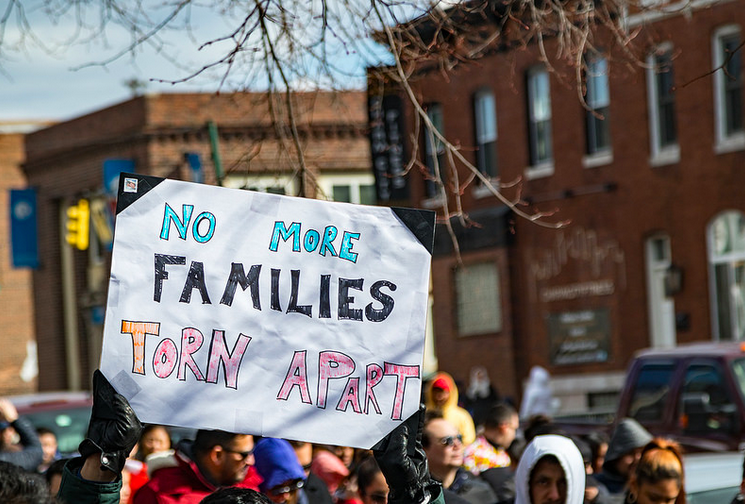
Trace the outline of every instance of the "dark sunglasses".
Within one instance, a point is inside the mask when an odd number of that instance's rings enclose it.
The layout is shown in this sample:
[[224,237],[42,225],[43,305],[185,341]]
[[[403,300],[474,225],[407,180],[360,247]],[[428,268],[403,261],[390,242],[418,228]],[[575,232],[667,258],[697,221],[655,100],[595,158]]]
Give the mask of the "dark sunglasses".
[[241,458],[241,460],[244,460],[254,453],[254,449],[252,449],[248,451],[239,451],[233,450],[224,446],[221,446],[223,450],[229,453],[231,453],[238,454]]
[[460,434],[456,436],[449,436],[443,437],[438,440],[440,444],[444,446],[449,447],[454,445],[456,440],[461,444],[463,443],[463,438]]
[[278,486],[271,489],[268,492],[270,495],[277,496],[288,493],[292,493],[304,487],[304,480],[297,480],[288,484]]

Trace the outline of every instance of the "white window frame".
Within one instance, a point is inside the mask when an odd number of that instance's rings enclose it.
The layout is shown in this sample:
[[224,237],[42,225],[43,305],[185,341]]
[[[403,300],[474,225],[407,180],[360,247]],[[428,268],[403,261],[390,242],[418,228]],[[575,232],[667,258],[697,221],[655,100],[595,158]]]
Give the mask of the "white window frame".
[[[609,128],[610,102],[610,86],[608,76],[608,58],[602,54],[593,52],[586,55],[585,59],[586,63],[586,74],[585,79],[587,92],[586,97],[587,105],[592,111],[586,111],[585,125],[586,127],[586,153],[583,157],[583,165],[586,169],[611,163],[613,161],[612,140],[607,146],[597,149],[593,152],[590,152],[590,144],[589,140],[591,131],[591,127],[595,126],[596,122],[590,118],[592,113],[598,109],[606,108],[607,111],[603,120],[607,122],[605,127]],[[602,83],[605,88],[605,94],[608,100],[603,103],[599,103],[594,99],[592,91],[594,87],[593,83]],[[603,61],[605,67],[602,73],[596,74],[605,78],[599,79],[594,78],[596,70],[595,63],[599,61]]]
[[[498,174],[498,167],[496,157],[497,152],[496,143],[498,138],[496,104],[494,94],[490,89],[481,89],[474,94],[474,111],[476,143],[479,150],[477,153],[477,167],[482,174],[489,178],[496,178]],[[492,167],[485,166],[484,158],[481,155],[482,150],[486,144],[493,143],[495,144],[494,150],[495,154],[495,165]]]
[[375,181],[373,173],[359,173],[349,172],[347,173],[322,174],[317,177],[318,190],[317,197],[327,201],[333,201],[333,186],[350,186],[350,203],[360,204],[360,186],[375,186]]
[[[708,252],[711,317],[713,339],[720,340],[722,335],[722,329],[719,323],[719,303],[726,303],[730,318],[730,327],[725,329],[729,335],[734,336],[733,340],[738,341],[745,339],[745,295],[737,289],[736,270],[745,260],[745,231],[738,230],[738,217],[745,217],[740,210],[728,210],[719,213],[712,219],[707,227],[707,246]],[[727,299],[718,299],[716,265],[725,265],[728,282],[727,287],[728,295]]]
[[[725,85],[729,77],[722,68],[714,72],[715,135],[715,153],[725,153],[745,149],[745,129],[728,133],[726,124],[728,118],[725,97]],[[724,63],[725,57],[722,45],[724,39],[736,34],[741,40],[741,30],[739,26],[734,24],[721,27],[715,31],[712,41],[713,68],[717,69]],[[742,70],[742,50],[736,52],[734,57],[740,58]],[[745,79],[741,72],[741,82]],[[745,114],[745,110],[741,110],[740,115]]]
[[[552,123],[551,96],[550,75],[547,69],[542,65],[531,67],[527,72],[527,82],[528,106],[529,136],[528,141],[530,152],[529,151],[531,165],[527,168],[525,173],[527,179],[534,179],[549,176],[554,173],[554,157]],[[542,121],[548,121],[549,126],[548,133],[548,143],[550,150],[549,156],[545,159],[535,159],[537,149],[534,140],[534,124]],[[536,108],[535,105],[536,101],[535,96],[536,91],[535,86],[536,79],[538,75],[545,75],[548,84],[547,88],[546,105],[547,116],[539,118],[535,117]]]
[[661,146],[660,131],[661,122],[659,114],[658,91],[657,80],[658,56],[664,54],[668,53],[672,54],[673,47],[671,43],[665,43],[656,47],[647,57],[647,80],[648,102],[650,145],[651,154],[650,163],[653,166],[659,166],[676,163],[680,161],[680,152],[679,139],[676,131],[676,143],[671,145]]
[[[430,166],[431,159],[437,158],[438,167],[440,178],[444,183],[446,176],[446,163],[440,158],[444,158],[445,148],[443,142],[432,132],[428,128],[424,127],[422,131],[424,135],[424,143],[425,165],[430,174],[434,176],[434,166]],[[430,121],[439,132],[444,135],[444,107],[442,103],[438,102],[431,102],[426,105],[427,109],[427,115]],[[434,195],[429,194],[427,186],[431,181],[425,179],[425,199],[421,204],[426,208],[438,208],[443,206],[441,191],[437,187]],[[439,120],[437,116],[435,112],[439,113]]]
[[296,178],[286,174],[264,175],[243,174],[241,175],[230,175],[225,178],[223,182],[224,187],[239,189],[243,189],[254,188],[260,192],[268,192],[268,189],[275,187],[283,187],[285,191],[285,195],[297,195],[297,187]]
[[646,257],[646,266],[648,309],[648,318],[650,342],[652,347],[668,347],[675,346],[676,342],[675,311],[674,299],[665,290],[665,277],[672,263],[671,258],[672,256],[670,238],[668,234],[656,234],[646,239],[645,247]]

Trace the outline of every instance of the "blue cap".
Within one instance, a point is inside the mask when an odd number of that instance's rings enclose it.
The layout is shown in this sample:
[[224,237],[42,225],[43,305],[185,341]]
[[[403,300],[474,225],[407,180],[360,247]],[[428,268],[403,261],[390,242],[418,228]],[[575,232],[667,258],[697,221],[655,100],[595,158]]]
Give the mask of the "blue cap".
[[264,481],[260,485],[261,491],[266,491],[288,481],[300,480],[304,480],[306,476],[304,471],[298,460],[293,448],[288,441],[282,439],[266,438],[262,438],[257,444],[254,452],[255,462],[255,468]]

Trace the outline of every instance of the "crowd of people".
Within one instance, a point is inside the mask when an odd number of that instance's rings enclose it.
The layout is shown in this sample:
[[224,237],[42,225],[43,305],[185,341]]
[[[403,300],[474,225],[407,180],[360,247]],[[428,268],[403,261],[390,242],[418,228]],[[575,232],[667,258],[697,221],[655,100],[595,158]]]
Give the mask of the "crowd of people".
[[168,427],[160,425],[142,425],[124,397],[118,394],[99,371],[94,374],[93,409],[87,437],[79,447],[80,456],[60,460],[53,431],[34,428],[7,400],[0,398],[0,502],[12,504],[90,503],[163,504],[177,503],[404,504],[681,504],[685,502],[684,474],[680,447],[671,440],[653,438],[635,419],[620,419],[610,437],[598,432],[580,437],[570,436],[552,422],[550,411],[537,409],[539,402],[550,408],[552,400],[539,390],[525,396],[531,405],[519,408],[500,397],[483,369],[476,369],[463,401],[459,399],[458,387],[448,373],[437,373],[423,388],[423,408],[369,451],[211,430],[197,430],[192,438],[173,445]]

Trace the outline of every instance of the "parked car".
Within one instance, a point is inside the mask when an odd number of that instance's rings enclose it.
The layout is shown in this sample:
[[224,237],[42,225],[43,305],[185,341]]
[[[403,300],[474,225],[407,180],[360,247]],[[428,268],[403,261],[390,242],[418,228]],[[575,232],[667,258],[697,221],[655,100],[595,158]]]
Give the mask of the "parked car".
[[[8,397],[17,409],[19,414],[28,418],[35,427],[43,427],[51,430],[55,433],[59,445],[58,450],[63,457],[76,453],[79,444],[85,438],[92,407],[92,400],[90,392],[76,392],[63,391],[59,392],[46,392]],[[193,439],[197,429],[179,427],[168,427],[169,432],[174,446],[182,439]]]
[[89,392],[44,392],[40,393],[7,397],[17,409],[19,414],[29,419],[34,426],[47,428],[54,432],[57,438],[59,451],[62,456],[68,456],[76,452],[79,444],[85,437],[92,407],[92,400]]
[[624,417],[633,417],[654,436],[669,437],[679,441],[687,451],[737,451],[745,449],[745,342],[685,344],[671,349],[649,349],[638,352],[628,367],[624,388],[621,392],[616,413],[606,418],[582,418],[578,416],[557,418],[556,423],[572,434],[583,434],[599,429],[611,433],[615,422]]

